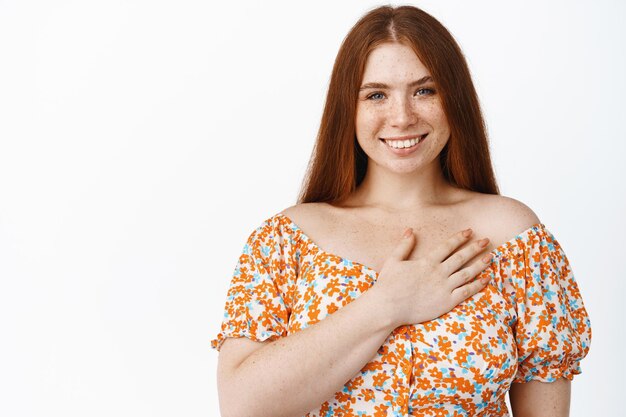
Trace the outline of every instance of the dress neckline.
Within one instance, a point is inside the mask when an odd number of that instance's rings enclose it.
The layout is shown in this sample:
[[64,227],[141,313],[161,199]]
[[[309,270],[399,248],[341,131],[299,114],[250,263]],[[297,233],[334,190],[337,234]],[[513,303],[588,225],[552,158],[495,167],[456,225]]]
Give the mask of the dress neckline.
[[[359,262],[353,261],[325,250],[307,235],[293,220],[283,213],[279,213],[274,216],[277,217],[282,217],[286,222],[290,224],[291,228],[299,232],[302,239],[315,248],[320,253],[331,256],[338,259],[344,263],[357,266],[361,269],[373,272],[376,276],[379,273],[373,268]],[[499,245],[490,252],[489,253],[493,254],[492,263],[503,255],[508,247],[520,240],[525,242],[531,232],[537,232],[540,230],[546,230],[545,224],[539,222],[532,225],[505,242]]]

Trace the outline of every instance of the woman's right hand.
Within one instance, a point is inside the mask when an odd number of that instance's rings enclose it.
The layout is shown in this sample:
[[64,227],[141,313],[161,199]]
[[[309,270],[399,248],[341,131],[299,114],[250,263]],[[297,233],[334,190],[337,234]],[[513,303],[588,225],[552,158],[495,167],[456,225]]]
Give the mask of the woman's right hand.
[[489,281],[488,277],[478,280],[472,280],[489,265],[492,255],[488,254],[462,267],[483,250],[489,242],[488,237],[472,243],[453,254],[454,251],[469,240],[472,234],[471,228],[458,233],[439,245],[432,253],[419,259],[407,260],[415,245],[415,238],[412,229],[407,229],[399,244],[385,261],[375,284],[368,292],[372,291],[377,294],[382,303],[383,311],[387,311],[394,327],[425,322],[436,318],[449,311],[466,299],[480,291]]

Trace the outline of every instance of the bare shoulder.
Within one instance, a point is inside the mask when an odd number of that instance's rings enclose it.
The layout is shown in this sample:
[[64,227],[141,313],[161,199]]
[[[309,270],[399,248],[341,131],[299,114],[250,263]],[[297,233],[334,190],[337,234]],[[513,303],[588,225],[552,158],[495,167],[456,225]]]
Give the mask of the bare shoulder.
[[298,204],[288,207],[279,213],[289,218],[295,222],[298,220],[302,220],[306,221],[310,217],[318,217],[328,211],[329,205],[325,203],[312,202],[314,203],[304,203]]
[[330,222],[328,221],[333,219],[335,214],[332,206],[326,203],[312,202],[314,203],[304,203],[291,206],[285,209],[280,213],[288,218],[297,225],[304,231],[314,231],[322,228]]
[[491,237],[492,242],[496,244],[505,242],[516,236],[536,224],[541,222],[533,210],[519,200],[501,195],[483,195],[475,199],[475,208],[478,214],[477,219],[481,229],[485,230]]

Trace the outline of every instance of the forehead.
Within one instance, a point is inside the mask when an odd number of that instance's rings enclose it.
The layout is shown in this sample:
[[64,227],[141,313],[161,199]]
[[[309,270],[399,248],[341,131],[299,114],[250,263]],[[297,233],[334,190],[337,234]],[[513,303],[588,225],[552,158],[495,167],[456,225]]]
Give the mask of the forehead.
[[428,70],[417,56],[411,47],[401,43],[383,43],[374,49],[369,55],[366,61],[363,77],[363,83],[372,82],[401,82],[406,81],[410,82],[430,74]]

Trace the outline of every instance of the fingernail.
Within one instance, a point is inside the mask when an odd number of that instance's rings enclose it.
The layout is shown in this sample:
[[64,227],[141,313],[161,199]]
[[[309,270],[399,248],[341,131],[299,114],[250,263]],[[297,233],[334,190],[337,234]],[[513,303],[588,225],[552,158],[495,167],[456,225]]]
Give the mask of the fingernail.
[[403,235],[404,238],[407,238],[411,236],[412,232],[412,228],[407,228],[409,229],[406,229]]
[[485,238],[479,241],[479,245],[482,247],[484,247],[488,244],[489,240],[488,238]]
[[487,255],[482,258],[482,261],[486,263],[490,262],[490,261],[492,257],[492,255],[490,254]]
[[470,228],[467,229],[462,232],[462,235],[467,238],[472,234],[472,229]]
[[490,278],[492,277],[488,276],[483,278],[482,277],[481,281],[484,285],[485,284],[492,279]]

